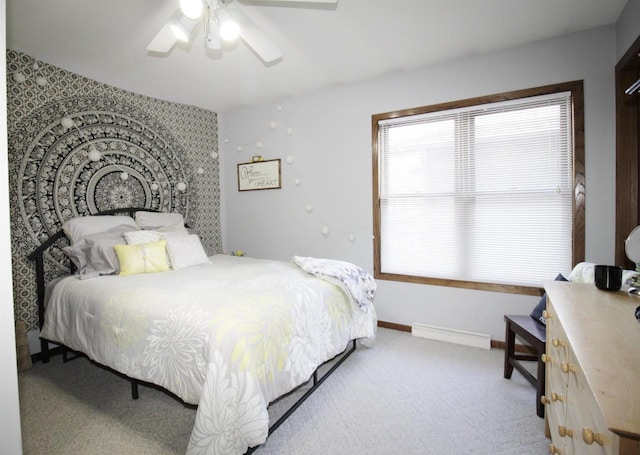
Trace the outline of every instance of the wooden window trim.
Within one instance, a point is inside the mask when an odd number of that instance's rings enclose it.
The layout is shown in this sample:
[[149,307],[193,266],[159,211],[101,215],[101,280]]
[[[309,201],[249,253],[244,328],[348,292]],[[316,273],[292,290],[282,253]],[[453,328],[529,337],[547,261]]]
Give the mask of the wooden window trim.
[[574,172],[573,231],[572,261],[574,265],[584,260],[585,250],[585,154],[584,131],[584,96],[583,81],[580,80],[526,89],[456,101],[372,115],[373,200],[374,248],[374,277],[377,279],[489,291],[540,296],[540,289],[535,287],[434,278],[385,273],[381,273],[380,216],[379,179],[378,123],[382,120],[472,106],[477,105],[543,95],[566,91],[570,91],[573,104],[574,138],[573,167]]

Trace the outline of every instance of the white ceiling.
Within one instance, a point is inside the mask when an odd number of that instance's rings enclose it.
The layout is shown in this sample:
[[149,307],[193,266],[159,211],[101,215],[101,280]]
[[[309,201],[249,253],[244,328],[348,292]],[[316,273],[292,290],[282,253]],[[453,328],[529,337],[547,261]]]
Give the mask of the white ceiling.
[[218,112],[299,94],[325,86],[351,82],[391,72],[420,67],[441,61],[513,46],[600,26],[615,23],[627,0],[338,0],[337,6],[302,7],[292,3],[272,3],[262,0],[235,0],[283,52],[283,58],[278,64],[266,66],[241,42],[217,56],[205,49],[201,27],[191,45],[176,46],[167,56],[152,55],[146,51],[146,46],[177,8],[178,0],[6,0],[7,47],[29,54],[33,57],[102,82],[149,96],[198,106]]

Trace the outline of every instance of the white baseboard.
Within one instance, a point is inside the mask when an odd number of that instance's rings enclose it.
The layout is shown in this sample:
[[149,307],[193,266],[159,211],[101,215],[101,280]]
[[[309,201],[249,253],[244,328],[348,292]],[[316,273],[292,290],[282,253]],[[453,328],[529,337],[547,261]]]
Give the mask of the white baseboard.
[[469,346],[481,348],[487,350],[491,348],[491,340],[490,335],[434,326],[415,322],[412,326],[412,335],[420,337],[442,341]]

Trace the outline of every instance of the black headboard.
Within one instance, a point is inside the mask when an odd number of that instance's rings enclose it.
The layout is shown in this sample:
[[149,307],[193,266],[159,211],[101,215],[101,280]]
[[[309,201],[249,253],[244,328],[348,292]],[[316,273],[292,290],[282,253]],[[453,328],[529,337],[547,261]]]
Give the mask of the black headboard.
[[[36,285],[37,295],[39,328],[42,329],[44,321],[45,279],[44,262],[44,255],[47,250],[60,239],[65,237],[64,231],[60,229],[37,248],[32,253],[27,256],[29,260],[35,261],[36,271]],[[96,213],[88,216],[113,215],[127,215],[133,217],[136,211],[144,211],[157,212],[157,210],[146,208],[119,208]],[[73,273],[75,268],[70,260],[70,273]]]

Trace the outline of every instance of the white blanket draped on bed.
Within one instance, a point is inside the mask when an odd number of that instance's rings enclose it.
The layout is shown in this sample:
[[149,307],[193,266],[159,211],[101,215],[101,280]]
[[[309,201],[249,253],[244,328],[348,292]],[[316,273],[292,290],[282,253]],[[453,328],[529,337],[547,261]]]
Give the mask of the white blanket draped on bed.
[[211,257],[211,264],[159,273],[128,276],[105,276],[89,280],[67,277],[54,287],[48,304],[42,337],[85,353],[93,360],[139,380],[155,383],[174,393],[188,403],[199,405],[188,449],[189,454],[242,454],[250,447],[264,443],[268,433],[268,403],[308,380],[317,366],[343,351],[352,338],[374,338],[376,322],[373,306],[366,313],[337,286],[306,274],[292,263],[219,255]]
[[303,270],[315,276],[340,286],[351,301],[359,306],[362,312],[366,312],[373,309],[373,300],[376,292],[377,286],[372,276],[363,269],[351,263],[342,261],[320,258],[294,256],[291,260]]

